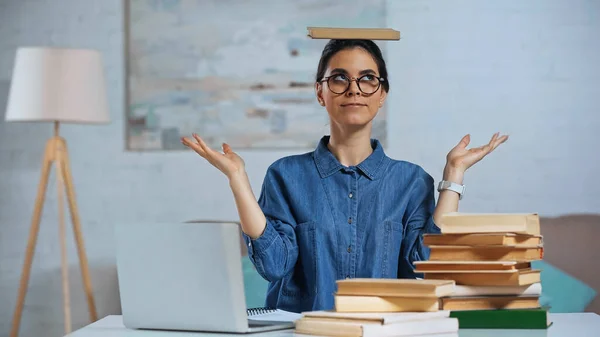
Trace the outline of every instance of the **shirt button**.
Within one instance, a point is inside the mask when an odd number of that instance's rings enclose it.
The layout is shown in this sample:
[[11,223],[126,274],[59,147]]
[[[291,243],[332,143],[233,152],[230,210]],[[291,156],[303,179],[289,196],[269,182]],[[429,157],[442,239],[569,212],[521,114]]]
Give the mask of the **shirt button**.
[[350,252],[351,254],[352,249],[351,246],[348,246],[347,250],[349,254]]
[[350,216],[348,219],[348,224],[351,224],[352,223],[352,219]]
[[350,192],[348,196],[350,198],[354,197],[353,196],[353,193]]

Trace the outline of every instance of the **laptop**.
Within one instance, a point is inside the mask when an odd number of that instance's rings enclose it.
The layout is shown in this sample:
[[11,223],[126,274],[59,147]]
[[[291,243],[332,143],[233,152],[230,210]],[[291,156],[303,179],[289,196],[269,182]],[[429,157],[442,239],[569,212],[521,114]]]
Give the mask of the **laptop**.
[[117,269],[123,321],[125,327],[133,329],[146,329],[237,333],[250,333],[294,328],[293,320],[299,318],[299,314],[280,311],[273,313],[276,320],[270,321],[269,314],[257,316],[254,320],[249,318],[245,298],[241,256],[239,224],[232,222],[207,222],[203,223],[120,223],[115,228]]

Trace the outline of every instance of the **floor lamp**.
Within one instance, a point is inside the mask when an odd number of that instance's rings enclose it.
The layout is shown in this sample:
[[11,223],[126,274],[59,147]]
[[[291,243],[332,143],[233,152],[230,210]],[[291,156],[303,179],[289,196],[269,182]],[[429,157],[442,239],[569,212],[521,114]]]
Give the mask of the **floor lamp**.
[[6,121],[13,122],[49,122],[54,124],[54,136],[47,141],[43,158],[41,171],[21,276],[10,336],[17,337],[19,329],[40,223],[49,175],[53,164],[56,170],[58,201],[58,216],[60,244],[64,319],[65,333],[71,332],[70,300],[68,278],[68,267],[66,245],[66,232],[64,214],[64,193],[66,193],[79,259],[80,267],[91,321],[97,321],[97,316],[79,215],[76,203],[74,186],[69,161],[66,140],[59,135],[59,123],[91,124],[109,123],[109,118],[101,55],[93,50],[37,47],[18,48],[16,55],[7,106]]

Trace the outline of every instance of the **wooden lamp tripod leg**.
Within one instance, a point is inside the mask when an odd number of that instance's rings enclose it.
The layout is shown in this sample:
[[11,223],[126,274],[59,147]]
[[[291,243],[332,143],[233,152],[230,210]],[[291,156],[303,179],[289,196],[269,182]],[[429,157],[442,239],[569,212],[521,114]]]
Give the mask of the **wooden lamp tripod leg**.
[[40,225],[41,216],[46,194],[49,175],[53,162],[57,165],[57,184],[59,201],[59,218],[61,246],[61,264],[62,268],[65,323],[65,332],[70,332],[71,326],[69,289],[68,284],[68,269],[66,258],[66,245],[63,208],[62,188],[65,187],[78,253],[82,277],[88,305],[90,321],[93,322],[97,320],[97,315],[83,238],[79,216],[75,199],[74,185],[73,185],[66,143],[63,138],[55,136],[47,142],[42,165],[41,176],[38,188],[25,256],[11,329],[10,337],[17,337],[19,331],[26,292],[29,282],[32,263]]
[[90,321],[93,322],[97,320],[97,315],[91,280],[89,271],[88,262],[86,254],[79,215],[75,198],[75,193],[66,143],[63,139],[61,143],[62,150],[60,158],[60,163],[63,174],[63,179],[65,183],[66,191],[76,244],[79,258],[81,274],[87,299]]
[[65,334],[70,334],[72,327],[71,321],[70,294],[68,264],[68,259],[66,237],[66,230],[64,212],[64,173],[62,167],[63,155],[61,146],[56,147],[55,159],[57,183],[57,193],[59,222],[59,232],[61,252],[61,261],[62,283],[63,298],[64,326]]
[[31,268],[36,245],[41,217],[49,176],[54,155],[54,143],[52,139],[47,142],[43,160],[40,180],[38,185],[38,189],[31,224],[24,262],[21,275],[19,288],[11,330],[10,337],[17,337],[19,330],[25,297],[29,281]]

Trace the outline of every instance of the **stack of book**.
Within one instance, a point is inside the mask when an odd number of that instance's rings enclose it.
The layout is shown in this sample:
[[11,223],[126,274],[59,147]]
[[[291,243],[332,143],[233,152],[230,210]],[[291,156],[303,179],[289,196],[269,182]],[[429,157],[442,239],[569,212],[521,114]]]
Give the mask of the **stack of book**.
[[458,319],[450,316],[450,312],[446,310],[439,310],[439,301],[442,297],[451,295],[454,291],[455,282],[450,280],[381,279],[348,279],[337,281],[337,291],[335,295],[335,309],[331,311],[315,311],[302,313],[302,317],[295,322],[295,333],[325,336],[409,336],[429,335],[458,336]]
[[[430,257],[428,261],[415,261],[415,271],[424,275],[425,280],[452,280],[456,282],[454,294],[440,299],[440,310],[451,310],[451,317],[459,317],[460,328],[529,328],[533,325],[540,328],[548,328],[547,308],[541,308],[539,300],[541,293],[541,271],[532,268],[531,262],[543,259],[543,243],[538,214],[480,214],[455,212],[443,215],[440,225],[441,234],[425,234],[423,240],[430,249]],[[536,317],[536,323],[532,325],[532,317]]]

